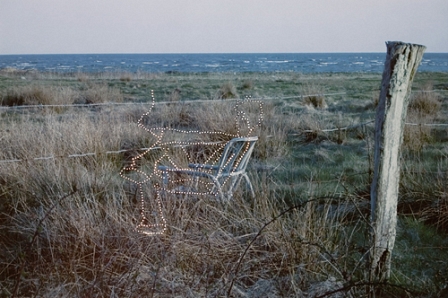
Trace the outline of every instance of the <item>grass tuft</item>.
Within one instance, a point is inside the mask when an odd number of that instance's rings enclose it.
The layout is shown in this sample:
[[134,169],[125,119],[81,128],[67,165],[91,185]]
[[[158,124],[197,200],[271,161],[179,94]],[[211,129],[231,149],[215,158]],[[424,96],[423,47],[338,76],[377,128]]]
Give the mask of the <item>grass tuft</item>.
[[132,79],[132,74],[130,73],[123,73],[120,77],[120,81],[125,82],[130,82]]
[[432,132],[432,128],[430,125],[434,123],[441,108],[441,103],[440,96],[432,90],[432,85],[426,85],[424,88],[413,95],[408,106],[407,119],[408,124],[405,128],[403,138],[403,143],[405,148],[414,151],[421,151],[424,145],[431,141]]
[[51,104],[54,100],[54,94],[50,88],[46,88],[38,85],[31,85],[29,86],[15,87],[8,90],[1,100],[1,105],[8,106],[34,105],[42,105]]
[[239,96],[236,88],[233,83],[229,81],[223,84],[218,91],[217,96],[218,99],[228,99],[239,98]]
[[325,98],[323,94],[325,93],[323,88],[320,86],[321,85],[308,83],[302,87],[303,104],[306,106],[311,107],[317,109],[324,109],[328,107]]

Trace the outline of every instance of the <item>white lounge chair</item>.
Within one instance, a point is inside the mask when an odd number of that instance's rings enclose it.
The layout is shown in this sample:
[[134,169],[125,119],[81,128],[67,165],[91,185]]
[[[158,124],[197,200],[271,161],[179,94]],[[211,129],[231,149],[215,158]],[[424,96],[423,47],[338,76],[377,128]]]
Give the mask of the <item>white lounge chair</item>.
[[[246,169],[258,137],[241,137],[230,140],[226,145],[220,158],[216,165],[202,164],[189,164],[187,169],[183,169],[173,168],[165,166],[158,166],[158,169],[162,171],[162,180],[163,190],[170,193],[191,194],[211,194],[220,197],[221,200],[231,199],[242,178],[244,178],[249,189],[253,197],[255,197],[254,190],[247,174]],[[184,175],[195,179],[191,180],[194,185],[182,186],[173,187],[177,182],[186,181],[185,179],[172,178]],[[203,186],[205,185],[208,190],[205,193],[198,190],[199,182]],[[175,181],[176,183],[170,183]]]

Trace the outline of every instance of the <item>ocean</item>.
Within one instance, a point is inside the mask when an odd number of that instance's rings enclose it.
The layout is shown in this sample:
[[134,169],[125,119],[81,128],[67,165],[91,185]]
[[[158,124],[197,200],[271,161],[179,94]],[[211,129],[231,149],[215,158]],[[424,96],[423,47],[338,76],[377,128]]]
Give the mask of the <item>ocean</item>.
[[[0,55],[0,69],[35,70],[53,72],[96,72],[115,71],[138,72],[138,71],[155,73],[190,72],[198,73],[211,72],[287,72],[310,73],[350,73],[363,72],[382,73],[386,53],[273,53],[269,54],[261,53],[248,53],[246,54],[80,54],[38,55]],[[448,53],[425,53],[419,68],[419,72],[448,72]]]

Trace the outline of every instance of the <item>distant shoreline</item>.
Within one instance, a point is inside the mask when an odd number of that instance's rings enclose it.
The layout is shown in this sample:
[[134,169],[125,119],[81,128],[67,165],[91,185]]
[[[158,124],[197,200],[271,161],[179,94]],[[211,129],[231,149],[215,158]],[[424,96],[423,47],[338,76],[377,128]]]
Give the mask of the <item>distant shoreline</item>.
[[[0,68],[0,77],[20,78],[24,80],[28,78],[19,76],[28,75],[31,80],[64,79],[69,78],[80,79],[79,76],[85,76],[89,78],[94,78],[108,80],[123,80],[127,81],[134,80],[145,80],[154,76],[162,78],[171,78],[182,77],[186,78],[190,76],[196,77],[200,77],[204,79],[213,78],[241,79],[255,77],[282,76],[292,78],[314,77],[318,78],[339,77],[349,78],[350,77],[381,76],[383,72],[305,72],[307,73],[288,71],[244,71],[238,72],[230,71],[214,72],[216,71],[193,72],[173,71],[155,72],[139,70],[135,72],[131,72],[123,69],[116,69],[118,70],[109,69],[98,71],[84,72],[86,71],[58,71],[50,70],[22,69],[11,67]],[[448,69],[445,71],[424,71],[419,68],[417,73],[426,77],[435,77],[448,75]],[[122,76],[131,76],[126,79]]]
[[[241,54],[98,54],[16,55],[0,55],[0,69],[12,69],[46,71],[63,73],[70,72],[92,72],[117,71],[135,73],[139,72],[160,73],[186,73],[233,72],[237,73],[250,72],[282,72],[305,73],[382,73],[386,53],[275,53],[269,54],[243,53]],[[419,69],[423,71],[437,72],[448,70],[448,53],[425,53]]]

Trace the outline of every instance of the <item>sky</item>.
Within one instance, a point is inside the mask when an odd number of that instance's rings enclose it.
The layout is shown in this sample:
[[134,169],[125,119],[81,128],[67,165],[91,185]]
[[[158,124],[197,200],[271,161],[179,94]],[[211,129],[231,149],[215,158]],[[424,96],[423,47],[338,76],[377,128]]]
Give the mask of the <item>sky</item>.
[[400,41],[425,45],[428,52],[448,52],[448,0],[0,0],[0,54],[60,54],[123,53],[293,53],[338,52],[386,52],[385,41]]

